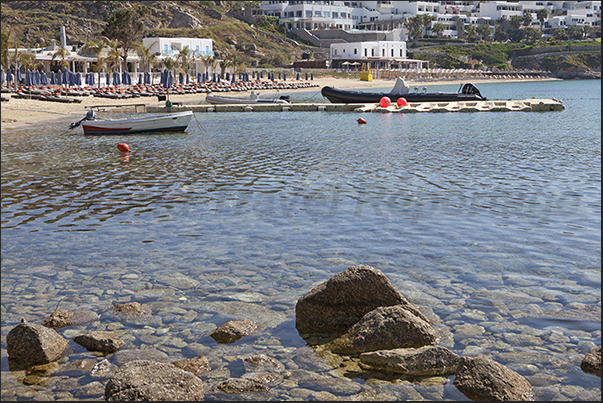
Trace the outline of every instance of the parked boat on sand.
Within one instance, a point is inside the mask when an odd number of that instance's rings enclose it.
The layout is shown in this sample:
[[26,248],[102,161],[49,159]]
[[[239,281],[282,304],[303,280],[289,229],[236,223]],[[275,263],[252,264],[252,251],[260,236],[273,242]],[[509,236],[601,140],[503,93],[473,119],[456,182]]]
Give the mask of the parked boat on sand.
[[405,98],[407,102],[441,102],[464,101],[478,101],[487,100],[481,94],[477,87],[471,83],[462,84],[458,92],[435,92],[429,93],[425,87],[423,92],[419,92],[418,87],[415,87],[415,92],[410,92],[410,88],[403,78],[398,77],[392,90],[388,93],[383,92],[379,93],[337,89],[333,87],[326,86],[321,89],[321,94],[332,103],[379,103],[383,97],[388,97],[392,103],[396,103],[399,98]]

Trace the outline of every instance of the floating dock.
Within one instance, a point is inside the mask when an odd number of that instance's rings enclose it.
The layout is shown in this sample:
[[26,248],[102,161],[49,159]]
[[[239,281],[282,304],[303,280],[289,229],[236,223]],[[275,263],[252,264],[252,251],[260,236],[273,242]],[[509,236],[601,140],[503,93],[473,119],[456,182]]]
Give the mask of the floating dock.
[[146,106],[146,112],[158,113],[190,110],[194,112],[304,112],[314,111],[335,112],[368,112],[391,113],[460,112],[532,112],[561,111],[565,109],[562,101],[555,99],[537,99],[533,98],[521,100],[492,100],[478,101],[410,103],[402,107],[391,105],[385,108],[377,104],[344,104],[322,103],[303,103],[281,104],[274,103],[250,104],[227,104],[213,105],[209,104],[164,106]]

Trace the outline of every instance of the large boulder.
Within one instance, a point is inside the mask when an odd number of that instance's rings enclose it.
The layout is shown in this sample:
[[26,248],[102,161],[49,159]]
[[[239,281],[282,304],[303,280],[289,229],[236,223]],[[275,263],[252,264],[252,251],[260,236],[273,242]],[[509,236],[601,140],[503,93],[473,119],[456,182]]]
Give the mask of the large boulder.
[[25,365],[46,364],[57,360],[61,358],[68,346],[68,341],[58,334],[55,330],[42,325],[30,324],[23,319],[20,324],[11,330],[6,336],[7,350],[10,359],[17,360]]
[[53,312],[50,316],[45,319],[42,325],[55,329],[76,324],[81,324],[93,321],[99,319],[99,315],[92,311],[84,309],[70,310],[59,308]]
[[512,370],[486,357],[461,357],[455,379],[453,384],[469,399],[481,401],[534,401],[534,393],[531,385],[524,377]]
[[324,348],[339,354],[357,354],[365,352],[401,348],[416,348],[433,344],[437,341],[437,335],[431,324],[417,316],[404,305],[393,305],[395,306],[379,307],[368,313],[362,318],[343,335],[325,344]]
[[342,334],[355,324],[367,313],[379,307],[402,305],[409,311],[426,322],[429,322],[416,307],[405,299],[393,286],[387,277],[379,270],[367,265],[355,265],[336,275],[327,281],[317,286],[299,299],[296,305],[296,328],[300,334]]
[[229,321],[216,329],[209,335],[219,343],[231,343],[236,341],[250,334],[258,327],[257,323],[247,319],[246,320],[236,321]]
[[456,373],[458,364],[460,360],[459,356],[445,347],[431,345],[415,349],[409,348],[386,350],[362,353],[360,356],[360,361],[363,365],[367,365],[371,368],[411,376],[448,376]]
[[144,360],[138,360],[125,363],[107,383],[105,389],[105,399],[111,401],[183,401],[187,400],[200,401],[204,400],[204,388],[201,379],[189,372],[170,364]]

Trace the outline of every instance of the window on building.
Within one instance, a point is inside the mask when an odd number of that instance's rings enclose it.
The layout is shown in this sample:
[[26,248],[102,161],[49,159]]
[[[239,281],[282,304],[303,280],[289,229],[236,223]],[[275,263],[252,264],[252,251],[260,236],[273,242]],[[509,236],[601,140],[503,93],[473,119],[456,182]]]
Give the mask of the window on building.
[[354,54],[357,54],[357,49],[354,49]]
[[323,12],[323,17],[325,17],[329,18],[330,16],[330,12],[326,11]]
[[316,11],[315,9],[314,14],[314,15],[320,17],[321,15],[321,11]]
[[312,11],[307,10],[306,13],[306,17],[312,17]]
[[338,13],[337,12],[333,12],[332,14],[332,18],[338,18]]

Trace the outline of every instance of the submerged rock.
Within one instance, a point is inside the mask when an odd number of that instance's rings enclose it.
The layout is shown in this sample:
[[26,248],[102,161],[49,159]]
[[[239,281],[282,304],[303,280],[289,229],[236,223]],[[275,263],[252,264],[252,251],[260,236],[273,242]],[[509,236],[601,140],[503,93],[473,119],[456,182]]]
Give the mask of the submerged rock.
[[601,376],[601,346],[599,346],[594,348],[586,355],[581,364],[581,367],[584,372],[591,373],[596,375]]
[[170,401],[180,401],[187,400],[202,401],[204,397],[204,388],[201,379],[194,375],[171,364],[142,360],[128,362],[119,369],[107,383],[105,389],[105,399],[111,401],[157,401],[161,400]]
[[413,376],[423,376],[452,375],[456,372],[460,357],[456,354],[444,347],[438,346],[425,346],[417,349],[411,348],[385,350],[363,353],[360,356],[360,362],[373,368],[386,371]]
[[531,385],[524,377],[512,370],[486,357],[465,357],[461,358],[453,385],[467,397],[473,400],[486,401],[504,401],[508,400],[515,401],[534,401],[534,392]]
[[198,357],[189,359],[180,360],[172,362],[172,364],[184,370],[192,373],[197,376],[203,375],[208,373],[211,369],[207,357],[203,356]]
[[69,310],[59,308],[53,312],[50,316],[45,319],[42,325],[55,329],[76,324],[81,324],[93,321],[99,319],[99,315],[92,311],[83,309]]
[[220,343],[231,343],[240,339],[245,336],[250,334],[257,328],[257,324],[250,320],[243,320],[241,321],[230,321],[219,327],[210,335],[213,339]]
[[72,337],[74,341],[85,348],[90,351],[96,351],[104,353],[112,353],[120,349],[125,346],[125,342],[113,332],[109,331],[94,331]]

